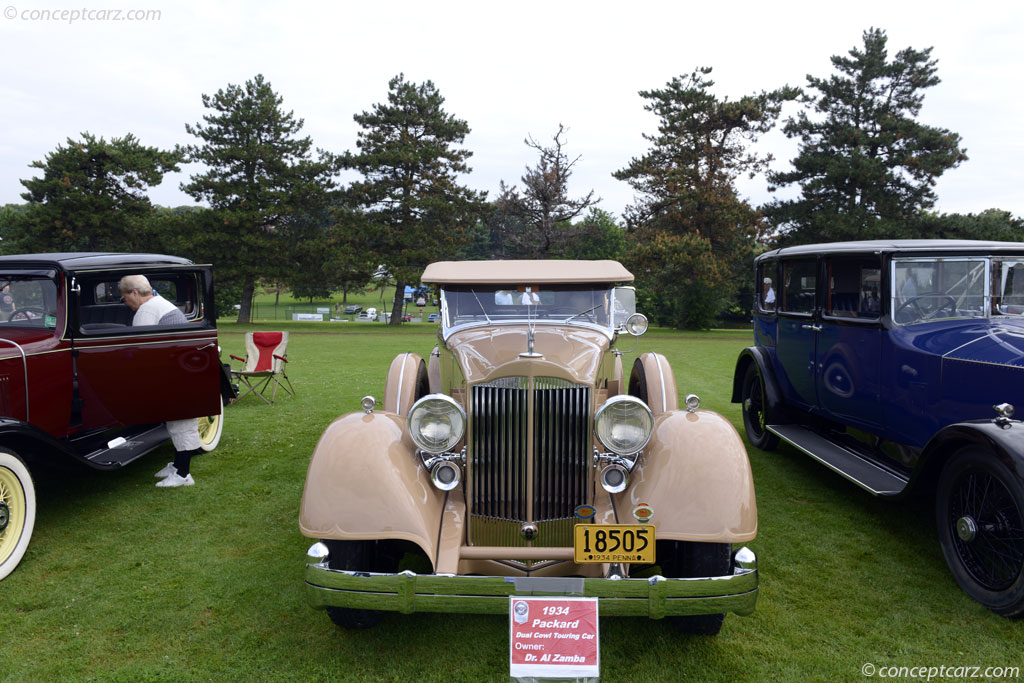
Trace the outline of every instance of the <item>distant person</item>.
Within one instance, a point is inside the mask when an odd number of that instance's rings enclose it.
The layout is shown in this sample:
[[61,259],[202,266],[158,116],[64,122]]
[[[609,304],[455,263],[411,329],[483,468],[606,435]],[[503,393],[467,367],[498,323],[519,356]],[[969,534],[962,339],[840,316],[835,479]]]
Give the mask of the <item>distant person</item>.
[[7,313],[13,313],[16,307],[13,297],[10,292],[10,284],[8,283],[3,285],[2,289],[0,289],[0,312]]
[[766,308],[774,308],[776,298],[774,290],[772,286],[772,279],[766,276],[763,280],[763,302]]
[[[186,323],[187,319],[178,308],[164,297],[156,296],[147,278],[142,275],[130,275],[122,278],[119,283],[119,291],[124,301],[135,313],[132,326],[165,325]],[[190,465],[191,457],[202,452],[197,420],[193,419],[166,421],[166,427],[175,449],[175,459],[155,475],[162,480],[155,485],[159,487],[171,487],[190,486],[195,483],[190,473]]]

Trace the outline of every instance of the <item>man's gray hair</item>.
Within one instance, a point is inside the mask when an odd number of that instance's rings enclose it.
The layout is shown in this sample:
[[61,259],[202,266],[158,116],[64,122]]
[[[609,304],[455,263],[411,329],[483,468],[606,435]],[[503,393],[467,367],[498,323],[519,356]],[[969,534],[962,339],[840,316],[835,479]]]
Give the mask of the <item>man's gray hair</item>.
[[152,294],[152,288],[148,279],[143,275],[128,275],[121,278],[118,286],[119,292],[123,295],[133,290],[137,291],[140,295],[145,296]]

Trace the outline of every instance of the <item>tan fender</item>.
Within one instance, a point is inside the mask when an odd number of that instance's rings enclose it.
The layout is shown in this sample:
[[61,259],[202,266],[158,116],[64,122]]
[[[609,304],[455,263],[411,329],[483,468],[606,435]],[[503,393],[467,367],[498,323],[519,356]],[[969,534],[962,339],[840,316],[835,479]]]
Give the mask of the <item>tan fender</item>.
[[442,384],[439,352],[436,347],[431,354],[428,363],[427,370],[429,390],[430,393],[442,393]]
[[400,415],[407,416],[414,402],[423,395],[428,394],[425,363],[419,355],[411,352],[406,352],[395,357],[390,365],[386,382],[382,410]]
[[743,442],[733,426],[722,415],[708,411],[686,412],[674,411],[656,417],[654,433],[639,463],[630,475],[631,483],[627,490],[614,497],[620,522],[634,523],[631,512],[640,503],[647,503],[655,511],[650,523],[657,525],[657,539],[736,543],[752,540],[757,534],[757,509],[751,469]]
[[416,543],[433,563],[435,558],[445,494],[433,486],[411,440],[404,434],[405,418],[381,412],[371,414],[351,413],[339,417],[327,427],[315,448],[308,471],[301,503],[299,524],[302,535],[313,538],[346,540],[401,539]]
[[678,393],[672,369],[666,358],[662,355],[654,352],[648,352],[640,355],[634,362],[629,381],[628,394],[644,399],[656,417],[664,413],[678,409]]

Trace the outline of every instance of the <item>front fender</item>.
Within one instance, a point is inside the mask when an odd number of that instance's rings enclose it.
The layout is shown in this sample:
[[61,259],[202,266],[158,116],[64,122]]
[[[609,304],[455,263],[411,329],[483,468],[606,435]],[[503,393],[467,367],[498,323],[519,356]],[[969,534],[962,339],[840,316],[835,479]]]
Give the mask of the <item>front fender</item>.
[[[625,518],[638,504],[647,503],[655,512],[650,522],[656,525],[658,539],[730,543],[747,542],[757,534],[757,509],[752,474],[743,442],[731,423],[718,413],[707,411],[686,412],[677,410],[660,415],[655,421],[654,433],[643,456],[631,475],[631,487],[615,498],[620,521],[633,522]],[[620,501],[629,505],[629,510],[623,512]]]
[[430,483],[428,475],[405,428],[406,418],[391,413],[377,412],[372,414],[350,413],[339,417],[326,428],[315,449],[309,466],[300,509],[299,525],[303,536],[320,539],[357,540],[399,539],[413,542],[420,547],[431,561],[435,559],[444,495]]

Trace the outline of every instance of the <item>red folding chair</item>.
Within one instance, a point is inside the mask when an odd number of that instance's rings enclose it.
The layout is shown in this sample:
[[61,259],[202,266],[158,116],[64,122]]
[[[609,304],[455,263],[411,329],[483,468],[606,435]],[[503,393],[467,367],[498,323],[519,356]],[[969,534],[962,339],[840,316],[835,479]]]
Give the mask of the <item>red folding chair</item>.
[[[285,371],[285,366],[287,362],[286,351],[288,340],[288,332],[248,332],[245,337],[247,356],[243,358],[233,355],[229,357],[245,364],[244,370],[232,370],[232,374],[247,388],[239,397],[239,400],[250,393],[255,393],[267,403],[272,405],[276,399],[276,393],[278,386],[290,394],[296,395]],[[265,393],[268,386],[272,387],[271,399],[267,399]]]

